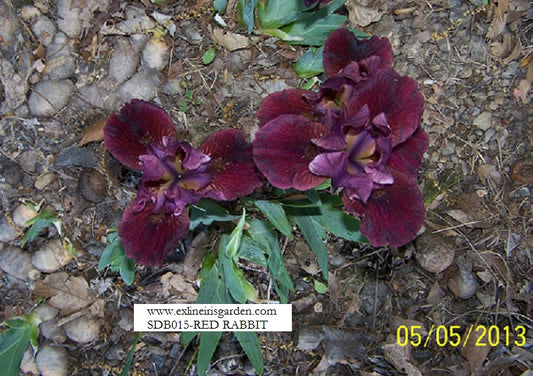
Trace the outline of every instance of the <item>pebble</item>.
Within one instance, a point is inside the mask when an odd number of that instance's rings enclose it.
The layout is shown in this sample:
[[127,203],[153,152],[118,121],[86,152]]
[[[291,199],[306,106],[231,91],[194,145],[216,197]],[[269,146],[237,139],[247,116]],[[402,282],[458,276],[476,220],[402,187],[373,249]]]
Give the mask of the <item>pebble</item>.
[[75,342],[80,343],[87,343],[91,342],[95,340],[99,337],[100,331],[100,325],[98,321],[94,319],[83,316],[75,319],[63,325],[63,328],[68,338]]
[[80,35],[82,23],[80,19],[80,7],[75,7],[72,0],[57,0],[57,22],[59,29],[71,38],[76,38]]
[[511,167],[510,174],[511,179],[515,182],[521,184],[525,184],[533,186],[533,159],[523,159],[514,162]]
[[1,179],[6,183],[10,185],[15,186],[19,184],[22,179],[24,174],[20,166],[15,162],[7,159],[0,161],[0,171]]
[[120,22],[116,24],[104,24],[100,31],[102,34],[107,35],[111,34],[128,35],[138,33],[144,33],[155,28],[156,24],[150,17],[143,13],[142,9],[133,6],[129,6],[125,8],[126,20]]
[[86,148],[74,146],[72,146],[62,150],[59,155],[55,163],[56,166],[63,167],[68,167],[77,166],[81,167],[90,168],[96,166],[98,162],[97,158],[93,152]]
[[25,102],[27,93],[29,88],[27,80],[18,72],[17,73],[12,63],[5,59],[0,59],[0,79],[3,86],[2,96],[3,100],[0,106],[0,115],[3,115],[13,111],[19,107]]
[[29,348],[27,348],[24,354],[20,367],[20,371],[22,371],[24,375],[38,375],[39,373],[36,362],[35,363],[34,353],[33,349]]
[[161,81],[158,76],[158,72],[154,71],[142,70],[135,74],[132,78],[125,82],[117,91],[116,95],[124,102],[129,102],[130,100],[135,98],[149,101],[153,99],[157,96],[157,90],[161,84]]
[[60,110],[67,104],[74,89],[73,83],[69,80],[63,79],[65,80],[47,80],[39,82],[35,85],[28,99],[28,104],[31,114],[35,116],[49,116],[53,115]]
[[148,69],[153,69],[159,71],[163,70],[169,62],[169,48],[164,39],[160,38],[151,38],[147,43],[144,48],[142,53],[142,57],[141,61],[143,66]]
[[182,39],[183,39],[189,43],[194,45],[199,44],[203,41],[203,38],[201,34],[193,27],[188,22],[183,24],[181,32],[182,33],[178,33],[178,36]]
[[2,21],[2,26],[0,29],[0,37],[2,40],[0,47],[2,51],[7,52],[6,56],[12,56],[9,52],[14,46],[16,41],[20,35],[18,22],[15,16],[10,7],[6,1],[2,1],[0,4],[0,18]]
[[36,356],[36,363],[40,373],[43,376],[65,376],[69,375],[68,355],[66,349],[61,347],[55,347],[48,345],[43,345],[39,350]]
[[109,76],[114,80],[116,84],[121,84],[129,78],[135,73],[139,59],[139,54],[132,46],[128,38],[120,37],[115,43],[111,58],[108,65]]
[[41,175],[35,180],[34,187],[39,190],[43,190],[55,180],[56,176],[54,173],[46,173]]
[[71,253],[64,248],[60,240],[54,239],[41,245],[37,251],[32,254],[31,261],[33,266],[42,272],[49,273],[55,272],[70,262],[73,258]]
[[49,75],[49,78],[54,80],[70,78],[76,70],[76,64],[71,43],[68,38],[64,33],[60,32],[55,37],[53,43],[47,48],[46,59],[47,61],[43,73]]
[[32,26],[32,30],[40,42],[46,47],[52,43],[57,32],[56,24],[52,21],[46,15],[41,15]]
[[31,257],[29,252],[25,252],[20,248],[13,246],[8,246],[0,252],[0,268],[6,273],[15,278],[26,282],[35,280],[39,278],[40,273],[31,263]]
[[43,161],[42,156],[34,149],[29,150],[25,151],[20,155],[19,159],[19,163],[22,170],[28,173],[33,173],[41,171]]
[[16,228],[11,224],[8,221],[4,216],[0,216],[0,243],[7,243],[14,240],[18,237],[18,232]]
[[53,307],[46,303],[41,303],[36,307],[34,312],[35,312],[38,317],[40,318],[41,322],[48,321],[53,319],[58,315],[59,311],[59,310],[54,307]]
[[39,213],[25,204],[19,204],[13,211],[12,215],[12,219],[16,226],[20,227],[21,228],[26,227],[26,222],[34,217]]
[[491,126],[492,120],[492,114],[486,111],[481,113],[474,119],[473,124],[475,126],[480,129],[484,131],[488,130]]
[[450,267],[454,260],[455,253],[453,244],[449,241],[441,236],[435,234],[425,233],[416,239],[415,243],[415,247],[417,251],[416,256],[416,260],[421,267],[425,270],[436,274],[440,273]]
[[102,202],[105,198],[107,193],[107,185],[105,177],[101,173],[94,169],[86,169],[81,172],[78,182],[78,190],[82,196],[87,200],[94,203]]
[[454,270],[448,282],[448,287],[453,294],[458,298],[463,299],[468,299],[474,295],[477,291],[479,287],[479,283],[478,283],[474,274],[472,271],[472,263],[464,256],[458,258],[456,262],[457,266]]
[[60,344],[66,342],[66,336],[62,328],[58,324],[58,319],[51,319],[53,320],[48,320],[41,323],[39,327],[40,328],[40,332],[43,336],[51,341],[56,344]]

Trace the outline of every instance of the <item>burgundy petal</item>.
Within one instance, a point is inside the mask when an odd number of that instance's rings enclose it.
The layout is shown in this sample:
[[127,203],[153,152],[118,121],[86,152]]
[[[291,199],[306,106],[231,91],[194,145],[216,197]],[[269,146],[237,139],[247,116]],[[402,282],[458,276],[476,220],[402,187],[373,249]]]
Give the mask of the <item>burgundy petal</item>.
[[167,214],[163,211],[153,213],[153,203],[149,202],[144,203],[144,209],[138,210],[139,206],[135,201],[128,206],[119,225],[118,230],[122,245],[124,246],[127,256],[134,259],[139,263],[145,265],[161,265],[167,254],[173,250],[179,240],[186,236],[189,228],[189,219],[186,210],[180,215]]
[[211,158],[210,170],[214,173],[210,184],[201,192],[203,196],[219,200],[228,201],[250,194],[257,188],[263,184],[263,178],[253,163],[252,150],[251,144],[246,141],[245,136],[241,131],[234,129],[224,129],[210,135],[202,144],[198,149]]
[[418,90],[416,81],[409,77],[401,76],[391,69],[380,69],[376,74],[368,79],[350,99],[346,105],[347,113],[348,117],[355,115],[363,106],[368,105],[370,109],[370,117],[373,118],[383,112],[392,131],[392,145],[393,147],[404,141],[412,135],[419,127],[424,109],[424,99],[422,95]]
[[325,42],[323,56],[323,64],[327,77],[333,77],[341,70],[350,63],[354,61],[359,62],[372,56],[376,56],[380,58],[379,68],[388,68],[392,67],[393,55],[392,46],[387,38],[379,38],[374,36],[369,39],[358,40],[352,32],[346,29],[337,29],[331,33]]
[[412,136],[405,141],[394,148],[391,156],[388,162],[388,166],[389,166],[403,172],[413,179],[417,178],[417,172],[422,166],[422,159],[423,155],[429,146],[428,136],[420,126]]
[[138,157],[143,154],[146,154],[146,147],[149,142],[162,142],[164,136],[176,138],[177,134],[170,116],[161,108],[151,103],[140,100],[133,100],[123,106],[119,114],[113,114],[109,116],[104,131],[104,139],[106,147],[113,156],[126,166],[136,170],[140,170]]
[[313,96],[316,94],[308,90],[296,89],[286,89],[286,90],[275,92],[266,97],[261,104],[257,113],[257,117],[261,126],[281,115],[286,114],[293,114],[297,115],[306,114],[312,114],[313,110],[313,106],[304,99],[305,94]]
[[303,116],[293,115],[282,115],[266,124],[256,133],[253,153],[255,164],[273,186],[284,189],[293,188],[300,190],[306,190],[317,186],[326,180],[326,177],[313,174],[309,169],[309,165],[318,153],[317,147],[313,144],[312,140],[323,136],[329,133],[329,129],[321,123],[314,122]]
[[381,189],[373,191],[371,197],[366,205],[357,200],[350,200],[345,194],[343,200],[346,210],[356,216],[364,215],[360,228],[362,234],[366,236],[374,247],[389,245],[393,247],[399,247],[415,239],[417,233],[423,224],[425,213],[423,198],[415,182],[400,171],[389,169],[394,178],[394,184],[385,186]]

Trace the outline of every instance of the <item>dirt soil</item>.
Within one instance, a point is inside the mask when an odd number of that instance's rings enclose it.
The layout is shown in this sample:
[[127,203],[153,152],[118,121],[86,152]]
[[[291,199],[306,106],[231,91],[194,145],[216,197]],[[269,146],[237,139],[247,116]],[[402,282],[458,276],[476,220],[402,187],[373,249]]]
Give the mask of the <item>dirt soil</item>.
[[[197,146],[212,131],[228,126],[238,128],[252,137],[258,126],[254,115],[262,99],[271,92],[303,84],[290,68],[305,49],[260,34],[250,38],[234,18],[236,1],[229,0],[225,30],[213,20],[212,1],[190,0],[153,4],[149,1],[69,0],[4,0],[0,5],[0,74],[1,215],[0,224],[0,319],[37,311],[41,318],[38,355],[27,350],[20,375],[119,375],[133,342],[133,304],[194,302],[198,288],[198,256],[213,248],[222,228],[211,228],[189,234],[163,267],[137,267],[134,283],[127,287],[117,272],[98,270],[99,257],[105,247],[107,230],[117,226],[125,208],[135,195],[138,176],[120,166],[104,149],[101,132],[106,117],[134,97],[152,101],[166,109],[175,121],[180,137]],[[322,279],[312,253],[298,234],[282,244],[286,262],[296,290],[289,296],[293,307],[293,332],[260,334],[266,375],[532,375],[533,364],[533,112],[530,89],[533,78],[532,8],[528,1],[498,1],[486,6],[475,0],[349,1],[342,11],[349,16],[351,26],[391,40],[395,54],[394,69],[415,79],[427,102],[422,124],[431,141],[418,182],[428,205],[425,225],[416,241],[399,249],[379,248],[328,238],[330,276],[326,294],[316,292],[312,281]],[[183,348],[179,333],[143,333],[137,347],[132,368],[135,375],[194,375],[198,342]],[[225,334],[214,356],[208,375],[255,375],[253,369],[232,335]],[[35,240],[22,245],[26,220],[36,215],[30,205],[55,213],[61,223],[61,233],[52,225],[43,230]],[[242,265],[262,296],[266,296],[269,276],[252,264]],[[214,61],[206,66],[201,57],[212,45],[217,49]],[[468,341],[453,344],[457,334]]]

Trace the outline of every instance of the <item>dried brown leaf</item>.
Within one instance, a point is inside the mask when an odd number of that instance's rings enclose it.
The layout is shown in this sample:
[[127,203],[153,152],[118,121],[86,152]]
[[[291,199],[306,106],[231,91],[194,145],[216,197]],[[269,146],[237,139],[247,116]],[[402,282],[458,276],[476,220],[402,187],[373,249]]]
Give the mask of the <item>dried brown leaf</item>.
[[[466,343],[461,347],[460,352],[463,357],[467,359],[470,369],[471,373],[473,373],[480,368],[487,357],[490,350],[490,346],[478,346],[477,344],[478,340],[483,333],[481,330],[477,330],[476,329],[468,325],[461,337],[467,339]],[[470,331],[471,327],[473,329]]]
[[96,142],[104,140],[104,128],[107,122],[107,118],[102,118],[97,121],[88,127],[82,132],[81,139],[78,146],[82,146],[91,142]]
[[230,32],[225,32],[221,29],[215,29],[211,34],[211,39],[216,43],[231,51],[242,49],[249,47],[250,43],[249,39],[242,35]]
[[487,34],[487,38],[494,39],[503,32],[507,23],[507,12],[509,5],[509,0],[501,0],[496,2],[491,2],[493,14],[492,21]]
[[396,342],[383,345],[384,356],[386,360],[390,363],[400,372],[405,373],[409,376],[422,376],[422,374],[418,368],[410,362],[411,355],[410,346],[401,346]]
[[371,23],[379,21],[382,17],[382,13],[378,10],[363,6],[358,4],[354,1],[348,1],[345,5],[348,11],[348,16],[351,26],[356,27],[362,27],[370,25]]
[[33,293],[50,299],[49,304],[54,307],[60,309],[62,315],[66,315],[70,314],[88,306],[94,302],[96,298],[85,279],[80,276],[69,276],[65,271],[48,275],[43,281],[37,281],[32,288]]

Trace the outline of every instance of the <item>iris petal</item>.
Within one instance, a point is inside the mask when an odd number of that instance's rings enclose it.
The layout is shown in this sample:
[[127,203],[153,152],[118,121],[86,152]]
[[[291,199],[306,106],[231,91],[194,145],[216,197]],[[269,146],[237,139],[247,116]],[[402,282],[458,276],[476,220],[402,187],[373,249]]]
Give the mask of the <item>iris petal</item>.
[[189,220],[187,212],[183,211],[181,215],[177,216],[160,211],[153,211],[153,203],[149,202],[144,203],[144,209],[133,211],[133,207],[138,207],[135,202],[128,206],[119,225],[118,230],[121,242],[125,249],[128,257],[133,258],[137,262],[144,265],[153,265],[158,266],[162,264],[165,258],[174,248],[179,240],[185,237],[189,228]]
[[355,115],[362,108],[366,105],[370,108],[370,117],[378,122],[378,126],[383,120],[383,114],[386,118],[386,120],[392,131],[392,145],[393,147],[408,139],[419,127],[424,109],[424,100],[422,95],[418,90],[416,81],[409,77],[401,76],[391,69],[381,69],[373,76],[351,97],[346,106],[348,117]]
[[392,47],[387,38],[379,38],[374,36],[369,39],[358,40],[352,32],[346,29],[338,29],[331,33],[324,44],[323,61],[324,68],[327,76],[332,77],[336,75],[351,62],[360,62],[371,57],[379,57],[379,68],[388,68],[392,67],[393,55]]
[[130,168],[138,170],[140,169],[138,157],[146,153],[147,145],[151,142],[162,142],[164,136],[176,138],[177,134],[170,116],[161,108],[151,103],[140,100],[133,100],[121,108],[120,114],[114,114],[110,115],[104,128],[104,140],[106,147],[113,156],[123,164]]
[[300,190],[305,190],[316,187],[328,178],[313,174],[309,169],[309,164],[319,152],[318,148],[313,144],[312,140],[323,136],[329,133],[329,128],[320,123],[314,122],[303,116],[291,115],[282,115],[267,123],[256,133],[253,152],[254,160],[258,168],[273,186],[284,189],[293,188]]
[[282,91],[272,93],[264,99],[257,113],[257,117],[261,126],[281,115],[286,114],[293,114],[297,115],[304,114],[312,114],[313,110],[313,106],[306,101],[306,96],[315,97],[315,92],[299,89],[287,89]]
[[403,172],[413,179],[417,177],[417,170],[422,167],[422,159],[423,155],[429,146],[428,136],[420,126],[415,133],[408,139],[393,149],[391,157],[388,163],[389,166]]
[[414,180],[403,173],[393,169],[389,169],[394,179],[394,184],[385,186],[381,189],[373,191],[366,205],[358,200],[351,200],[345,193],[343,200],[346,210],[356,216],[364,215],[360,228],[363,235],[368,238],[372,245],[377,247],[389,245],[393,247],[402,246],[415,239],[418,231],[423,225],[425,213],[423,198]]
[[210,170],[213,174],[211,182],[202,192],[203,196],[219,200],[230,201],[243,196],[250,194],[257,188],[263,184],[263,178],[253,163],[252,149],[251,144],[247,142],[244,135],[241,131],[234,129],[226,129],[211,134],[202,144],[199,149],[211,158]]

